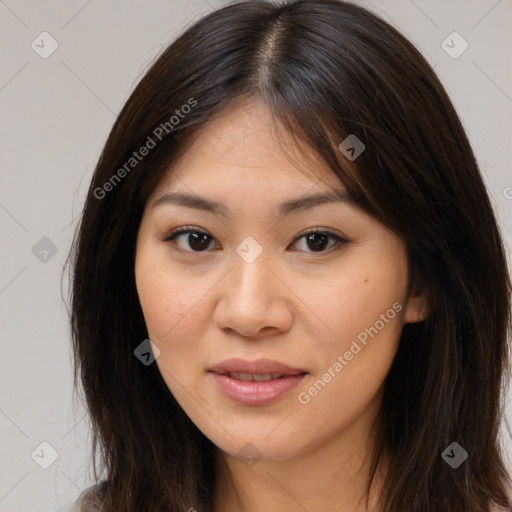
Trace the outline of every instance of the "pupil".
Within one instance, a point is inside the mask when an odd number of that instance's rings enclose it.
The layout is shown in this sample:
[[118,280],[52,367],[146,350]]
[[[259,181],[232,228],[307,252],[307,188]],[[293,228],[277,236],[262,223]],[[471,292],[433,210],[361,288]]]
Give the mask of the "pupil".
[[[201,233],[191,233],[189,236],[189,242],[190,246],[194,249],[202,250],[207,248],[209,244],[203,245],[202,246],[200,242],[197,241],[202,237],[203,239],[203,243],[208,237],[208,235]],[[198,243],[198,245],[197,246],[194,244]]]
[[[310,248],[315,249],[322,249],[325,245],[326,240],[327,242],[327,236],[323,234],[322,234],[314,233],[316,234],[312,234],[307,237],[308,243],[313,241],[313,246],[310,246]],[[315,242],[316,237],[318,237],[322,239],[323,240],[319,243]]]

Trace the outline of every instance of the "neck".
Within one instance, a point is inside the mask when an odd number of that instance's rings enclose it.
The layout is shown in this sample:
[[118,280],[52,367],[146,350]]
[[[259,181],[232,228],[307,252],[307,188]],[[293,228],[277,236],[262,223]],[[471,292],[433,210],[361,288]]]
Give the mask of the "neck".
[[[216,466],[215,512],[285,512],[311,510],[337,510],[351,512],[378,511],[376,504],[385,473],[383,469],[387,463],[387,457],[383,460],[377,469],[369,497],[367,494],[367,486],[370,474],[370,458],[374,444],[374,433],[371,428],[377,412],[376,407],[358,418],[326,442],[294,457],[283,460],[266,460],[264,457],[252,465],[217,449]],[[368,508],[365,507],[368,496]]]

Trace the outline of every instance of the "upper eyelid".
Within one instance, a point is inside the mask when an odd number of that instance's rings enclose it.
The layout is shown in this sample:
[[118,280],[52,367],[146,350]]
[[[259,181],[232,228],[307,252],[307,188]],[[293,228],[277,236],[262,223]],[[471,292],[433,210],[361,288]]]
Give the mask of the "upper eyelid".
[[[192,232],[196,232],[211,236],[213,240],[215,237],[207,230],[193,226],[182,226],[171,231],[167,234],[165,238],[174,235],[187,233]],[[315,226],[313,226],[298,233],[296,237],[301,237],[307,234],[314,232],[322,234],[327,234],[340,237],[349,240],[345,235],[335,233],[332,228],[326,228]]]

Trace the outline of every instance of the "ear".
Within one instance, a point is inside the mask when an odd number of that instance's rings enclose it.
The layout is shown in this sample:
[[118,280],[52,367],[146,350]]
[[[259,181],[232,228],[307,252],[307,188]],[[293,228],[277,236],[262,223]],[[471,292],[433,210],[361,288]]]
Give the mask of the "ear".
[[417,285],[412,285],[406,305],[405,316],[405,323],[415,323],[423,321],[430,315],[430,307],[429,302],[425,294],[420,292],[416,286]]

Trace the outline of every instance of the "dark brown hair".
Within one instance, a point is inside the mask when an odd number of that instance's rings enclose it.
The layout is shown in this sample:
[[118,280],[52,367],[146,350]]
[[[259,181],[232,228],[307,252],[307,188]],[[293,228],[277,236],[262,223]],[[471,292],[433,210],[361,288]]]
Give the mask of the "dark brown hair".
[[[213,511],[215,447],[194,425],[171,395],[155,364],[144,366],[134,355],[134,349],[148,336],[135,287],[134,262],[137,232],[147,198],[167,170],[186,149],[189,140],[216,115],[243,98],[259,97],[298,144],[313,149],[343,184],[357,205],[407,242],[411,282],[429,296],[432,309],[426,321],[404,327],[396,356],[387,378],[377,426],[369,488],[383,453],[390,453],[391,462],[380,500],[381,512],[488,512],[494,507],[510,508],[506,487],[510,485],[499,437],[500,420],[503,416],[502,387],[509,372],[510,283],[504,250],[494,213],[467,136],[442,84],[416,48],[390,25],[359,5],[333,0],[300,0],[277,4],[261,1],[242,2],[214,11],[193,24],[158,57],[132,93],[113,126],[94,172],[70,260],[73,270],[71,319],[75,360],[75,386],[81,385],[93,428],[93,465],[97,479],[104,478],[101,497],[104,511]],[[356,135],[366,146],[353,173],[337,147],[350,134]],[[455,470],[442,459],[442,451],[456,440],[469,454],[468,460]],[[148,143],[148,136],[156,145],[135,164],[132,153]],[[98,453],[102,473],[97,472]]]

